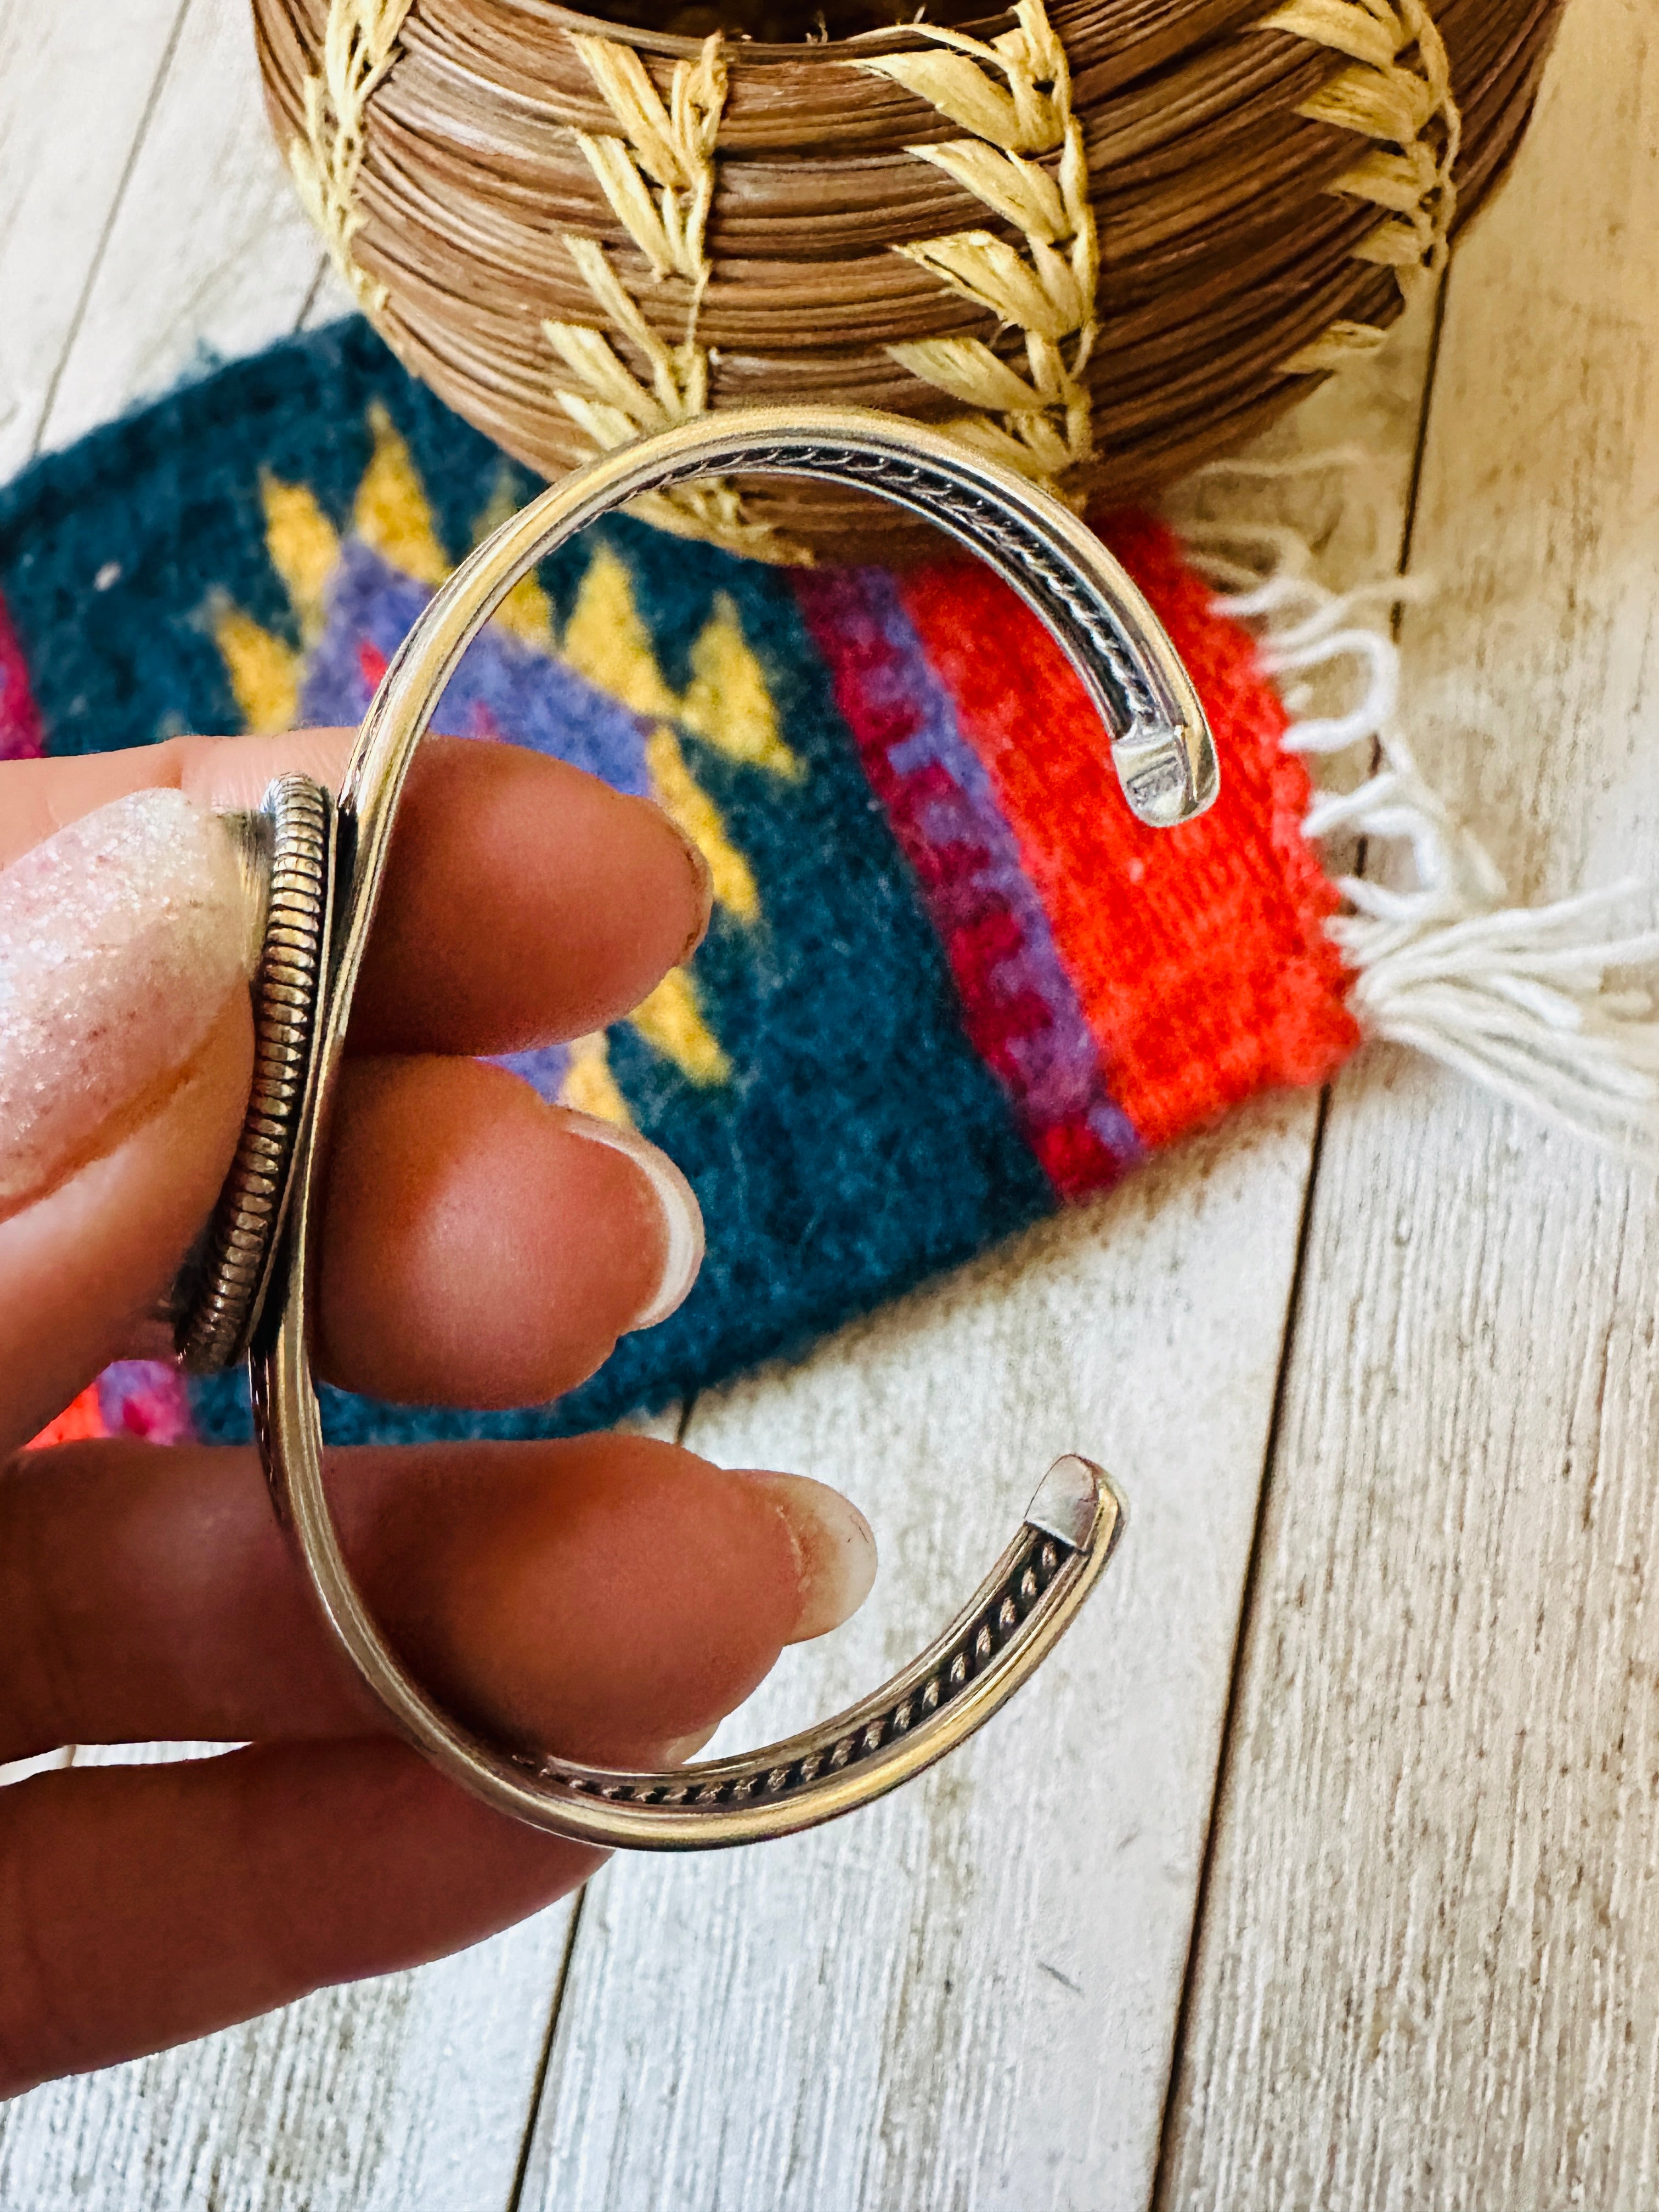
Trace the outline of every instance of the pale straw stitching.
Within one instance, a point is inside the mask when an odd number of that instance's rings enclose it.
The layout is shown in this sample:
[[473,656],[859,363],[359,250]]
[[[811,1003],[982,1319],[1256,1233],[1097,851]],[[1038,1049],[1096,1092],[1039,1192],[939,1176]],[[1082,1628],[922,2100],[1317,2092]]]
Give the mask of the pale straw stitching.
[[[914,27],[941,50],[872,58],[860,67],[900,83],[973,134],[969,138],[906,149],[914,156],[939,167],[1022,234],[1023,247],[986,228],[910,241],[894,249],[1024,337],[1026,375],[977,338],[957,337],[891,344],[886,351],[908,371],[967,404],[973,411],[944,424],[957,437],[1034,479],[1051,483],[1093,456],[1091,401],[1084,377],[1096,343],[1099,255],[1081,124],[1073,113],[1068,58],[1040,0],[1018,0],[1018,28],[989,43],[922,23]],[[1035,156],[1060,156],[1053,174]]]
[[[713,271],[705,241],[715,180],[715,149],[729,78],[720,34],[708,38],[696,62],[676,62],[666,105],[634,49],[593,35],[573,33],[573,43],[624,135],[578,131],[575,136],[607,204],[647,263],[656,283],[677,276],[690,285],[683,338],[672,347],[655,331],[595,240],[565,234],[562,243],[611,331],[623,333],[647,361],[649,383],[635,375],[605,330],[561,320],[544,320],[543,331],[580,388],[556,387],[558,401],[598,453],[609,451],[708,412],[709,355],[696,339],[702,302]],[[639,497],[631,511],[659,526],[769,561],[803,560],[803,550],[786,544],[770,526],[746,520],[737,491],[726,479],[712,479]]]
[[387,288],[358,267],[351,246],[366,219],[357,204],[357,188],[366,149],[366,116],[368,102],[392,68],[412,0],[331,0],[324,39],[322,74],[307,77],[302,89],[304,133],[290,140],[287,155],[302,205],[325,241],[337,270],[365,313],[376,314],[386,305]]
[[[1443,271],[1457,204],[1455,172],[1461,149],[1462,118],[1452,88],[1446,46],[1424,0],[1285,0],[1250,27],[1286,33],[1346,57],[1346,64],[1295,112],[1306,118],[1361,135],[1376,143],[1327,189],[1384,210],[1383,217],[1355,250],[1355,258],[1391,268],[1402,299],[1409,303],[1415,285]],[[1340,319],[1281,365],[1288,374],[1325,373],[1375,352],[1386,340],[1385,330],[1357,320]]]

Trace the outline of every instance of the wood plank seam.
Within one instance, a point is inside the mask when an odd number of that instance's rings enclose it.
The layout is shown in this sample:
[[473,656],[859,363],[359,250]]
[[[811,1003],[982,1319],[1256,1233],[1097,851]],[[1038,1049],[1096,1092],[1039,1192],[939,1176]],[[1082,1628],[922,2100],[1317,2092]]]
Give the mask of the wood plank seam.
[[[0,2195],[9,2212],[44,2212],[72,2198],[95,2212],[127,2212],[141,2202],[204,2210],[210,2201],[261,2212],[301,2200],[316,2212],[356,2212],[418,2202],[426,2212],[475,2212],[506,2203],[549,2005],[568,1947],[565,1908],[556,1907],[476,1951],[412,1973],[330,1992],[190,2048],[37,2091],[0,2113]],[[169,0],[122,49],[120,85],[93,66],[105,52],[101,25],[72,67],[43,67],[32,87],[54,137],[74,143],[104,127],[98,191],[46,206],[66,280],[42,295],[52,343],[25,356],[31,403],[13,450],[15,462],[114,415],[192,368],[191,344],[247,352],[295,328],[329,298],[325,262],[290,201],[260,109],[243,8],[215,0]],[[137,1748],[88,1754],[99,1765],[158,1755]],[[17,170],[30,142],[2,140],[0,162]]]
[[105,219],[57,361],[46,388],[27,454],[32,461],[40,453],[67,365],[76,348],[120,210],[162,96],[179,47],[182,29],[192,0],[179,0],[169,35]]
[[1181,2082],[1181,2061],[1197,1995],[1197,1966],[1218,1838],[1217,1810],[1234,1745],[1245,1671],[1245,1657],[1258,1592],[1270,1493],[1284,1416],[1290,1369],[1310,1243],[1316,1194],[1331,1103],[1329,1085],[1319,1092],[1271,1412],[1229,1675],[1218,1759],[1205,1830],[1187,1953],[1171,2042],[1170,2066],[1148,2203],[1152,2212],[1166,2212],[1173,2131]]
[[[1316,1222],[1321,1295],[1304,1308],[1262,1575],[1272,1631],[1253,1636],[1239,1740],[1226,1785],[1173,2160],[1178,2203],[1434,2212],[1524,2205],[1652,2203],[1659,2191],[1659,1820],[1654,1654],[1659,1387],[1653,1355],[1659,1252],[1653,1182],[1382,1055],[1337,1086]],[[1505,197],[1461,252],[1438,370],[1413,560],[1443,569],[1441,595],[1411,616],[1412,709],[1448,799],[1475,796],[1510,871],[1529,887],[1656,865],[1659,809],[1653,740],[1659,298],[1648,238],[1659,205],[1659,45],[1650,9],[1626,0],[1574,0],[1528,146]]]
[[[1030,2207],[1035,2169],[1045,2205],[1146,2204],[1170,2082],[1176,2016],[1278,1370],[1316,1102],[1274,1102],[1275,1152],[1248,1157],[1201,1139],[1117,1204],[1054,1229],[1043,1253],[991,1259],[823,1346],[803,1368],[704,1397],[690,1441],[730,1464],[792,1464],[850,1490],[877,1519],[885,1571],[873,1606],[822,1655],[791,1653],[733,1729],[732,1746],[808,1717],[787,1698],[824,1703],[823,1671],[857,1686],[856,1641],[893,1636],[880,1617],[926,1605],[951,1531],[982,1510],[1010,1448],[1027,1455],[1056,1423],[1121,1473],[1138,1508],[1128,1591],[1061,1653],[1047,1718],[959,1760],[871,1817],[743,1864],[642,1871],[619,1859],[598,1882],[562,2009],[523,2209],[578,2202],[616,2212],[765,2201],[784,2212],[892,2202]],[[1351,586],[1394,566],[1422,412],[1421,320],[1405,342],[1309,410],[1277,449],[1308,457],[1360,439],[1385,462],[1387,488],[1376,514],[1361,498],[1328,515],[1333,477],[1293,468],[1266,503],[1323,551],[1321,568]],[[1210,1319],[1205,1282],[1224,1252],[1252,1284],[1249,1321]],[[1113,1883],[1123,1936],[1081,1936],[1103,1877]],[[1182,1346],[1209,1343],[1212,1404],[1195,1403]],[[1158,1318],[1158,1290],[1181,1250],[1182,1324]],[[1317,688],[1340,714],[1348,672],[1334,668]],[[1228,1158],[1240,1173],[1238,1212],[1219,1212]],[[1158,1714],[1157,1746],[1138,1735],[1140,1711]],[[1243,520],[1261,521],[1263,496],[1252,489]],[[1123,1392],[1124,1360],[1145,1387]]]
[[510,2190],[503,2212],[520,2212],[562,2009],[590,1888],[586,1882],[574,1896],[555,1984],[550,1998],[540,2057],[524,2118],[520,2150]]

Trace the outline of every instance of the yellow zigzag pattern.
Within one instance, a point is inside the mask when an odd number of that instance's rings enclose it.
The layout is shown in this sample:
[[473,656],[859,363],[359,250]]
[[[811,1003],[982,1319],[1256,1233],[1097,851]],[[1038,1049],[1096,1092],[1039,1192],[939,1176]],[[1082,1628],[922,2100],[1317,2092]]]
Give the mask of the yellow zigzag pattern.
[[[561,643],[550,601],[533,575],[522,579],[494,619],[536,649],[562,656],[594,686],[654,722],[646,754],[654,798],[708,860],[716,903],[746,924],[759,920],[759,895],[746,859],[730,841],[718,808],[697,782],[677,734],[676,724],[731,760],[793,781],[801,766],[783,739],[766,682],[730,599],[721,593],[691,653],[691,680],[683,696],[668,685],[638,610],[628,566],[603,543],[591,559]],[[325,628],[327,585],[339,555],[339,537],[309,489],[266,477],[262,486],[267,549],[293,608],[303,647],[299,650],[228,603],[215,611],[214,632],[246,729],[256,733],[285,730],[295,721],[307,653]],[[354,501],[353,532],[401,572],[434,587],[451,572],[412,455],[379,402],[369,415],[374,449]],[[731,1064],[702,1016],[689,971],[673,970],[629,1018],[639,1033],[698,1085],[729,1080]],[[625,1124],[629,1119],[600,1034],[577,1041],[560,1097],[566,1103]],[[506,472],[477,527],[481,539],[512,511],[512,489]]]

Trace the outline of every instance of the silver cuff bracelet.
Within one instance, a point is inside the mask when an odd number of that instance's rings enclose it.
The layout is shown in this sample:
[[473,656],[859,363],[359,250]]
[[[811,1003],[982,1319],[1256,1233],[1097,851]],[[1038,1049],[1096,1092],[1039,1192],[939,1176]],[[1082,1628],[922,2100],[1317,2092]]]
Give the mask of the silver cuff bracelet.
[[1053,630],[1100,711],[1125,799],[1142,822],[1170,828],[1202,812],[1218,788],[1213,744],[1197,694],[1152,611],[1097,537],[1054,496],[936,431],[859,410],[777,408],[708,416],[602,457],[536,499],[483,544],[434,594],[388,669],[364,720],[337,804],[305,777],[283,777],[243,831],[246,856],[267,884],[264,957],[254,983],[257,1073],[241,1143],[194,1273],[177,1338],[186,1364],[205,1370],[249,1357],[257,1435],[273,1499],[331,1628],[397,1726],[438,1768],[499,1810],[542,1829],[601,1846],[672,1849],[732,1845],[809,1827],[883,1795],[967,1738],[1035,1670],[1102,1573],[1122,1524],[1121,1503],[1098,1468],[1070,1455],[1051,1468],[1014,1539],[966,1607],[911,1664],[862,1702],[811,1730],[744,1757],[650,1773],[601,1769],[495,1746],[462,1726],[429,1698],[386,1643],[345,1564],[325,1493],[320,1418],[309,1353],[315,1194],[346,1032],[405,777],[441,695],[467,647],[517,581],[578,531],[643,493],[726,473],[816,476],[877,494],[935,524],[981,557]]

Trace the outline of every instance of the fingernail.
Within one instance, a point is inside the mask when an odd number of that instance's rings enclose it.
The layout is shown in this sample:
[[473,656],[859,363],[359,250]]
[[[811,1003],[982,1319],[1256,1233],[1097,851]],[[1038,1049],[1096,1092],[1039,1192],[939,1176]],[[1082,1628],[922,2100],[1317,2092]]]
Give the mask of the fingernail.
[[841,1625],[859,1609],[872,1586],[878,1565],[876,1540],[867,1521],[853,1504],[835,1489],[801,1475],[769,1473],[755,1476],[775,1501],[793,1540],[800,1575],[799,1616],[792,1642],[817,1637]]
[[191,1061],[232,991],[246,983],[249,932],[245,891],[228,837],[212,816],[173,790],[149,790],[125,796],[70,824],[0,872],[0,1215],[44,1194],[143,1121]]
[[714,898],[714,880],[709,860],[691,835],[670,816],[669,821],[686,854],[694,878],[697,919],[676,964],[680,966],[696,952],[707,934],[713,912]]
[[678,1308],[696,1281],[704,1253],[704,1229],[699,1205],[689,1182],[666,1154],[634,1131],[575,1109],[568,1109],[567,1121],[573,1133],[627,1157],[643,1171],[660,1206],[664,1228],[664,1258],[657,1288],[628,1326],[631,1331],[645,1328],[661,1322]]
[[673,1741],[663,1749],[662,1764],[667,1766],[681,1766],[696,1756],[712,1739],[718,1730],[718,1723],[696,1733]]

